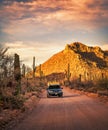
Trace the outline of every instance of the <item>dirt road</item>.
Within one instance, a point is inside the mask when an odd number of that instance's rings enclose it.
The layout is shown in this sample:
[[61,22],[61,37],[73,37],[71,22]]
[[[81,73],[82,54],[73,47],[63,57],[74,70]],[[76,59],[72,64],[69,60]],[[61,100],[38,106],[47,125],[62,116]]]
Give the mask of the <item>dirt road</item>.
[[108,107],[102,103],[101,103],[96,100],[86,96],[67,91],[67,89],[63,88],[64,96],[63,98],[52,97],[54,98],[47,98],[46,96],[46,92],[43,93],[42,97],[37,106],[31,114],[26,117],[28,118],[25,119],[12,130],[108,130]]

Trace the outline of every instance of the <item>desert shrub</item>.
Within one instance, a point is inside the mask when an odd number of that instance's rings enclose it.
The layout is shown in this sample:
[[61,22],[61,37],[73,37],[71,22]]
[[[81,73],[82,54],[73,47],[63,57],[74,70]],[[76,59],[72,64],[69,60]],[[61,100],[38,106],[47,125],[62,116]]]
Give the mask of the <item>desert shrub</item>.
[[16,96],[11,96],[9,97],[2,97],[1,102],[2,100],[3,105],[1,106],[5,109],[10,109],[8,108],[14,109],[18,109],[22,108],[22,107],[24,103],[24,99],[20,97]]
[[12,97],[10,98],[11,104],[13,109],[19,109],[23,106],[24,100],[23,98],[16,97]]
[[0,113],[3,107],[3,102],[0,98]]
[[105,90],[108,89],[108,79],[99,79],[97,82],[96,86],[101,90]]
[[85,91],[95,93],[97,92],[97,88],[93,86],[94,87],[90,87],[84,90]]

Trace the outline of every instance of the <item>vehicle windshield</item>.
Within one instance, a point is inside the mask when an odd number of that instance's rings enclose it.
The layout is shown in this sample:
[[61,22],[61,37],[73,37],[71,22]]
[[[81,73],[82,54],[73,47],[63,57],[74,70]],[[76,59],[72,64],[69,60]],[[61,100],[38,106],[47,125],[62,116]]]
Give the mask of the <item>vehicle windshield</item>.
[[51,85],[50,84],[49,89],[60,89],[60,86],[58,85]]

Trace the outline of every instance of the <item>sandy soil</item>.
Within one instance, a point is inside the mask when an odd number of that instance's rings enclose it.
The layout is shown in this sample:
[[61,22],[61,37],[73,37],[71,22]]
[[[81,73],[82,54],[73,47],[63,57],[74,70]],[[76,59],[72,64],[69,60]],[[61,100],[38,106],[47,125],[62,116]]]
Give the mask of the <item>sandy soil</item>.
[[63,90],[64,94],[63,98],[54,97],[50,98],[47,98],[46,95],[46,91],[43,92],[41,99],[38,104],[36,108],[31,112],[33,113],[28,114],[24,120],[17,124],[13,129],[11,127],[11,130],[108,130],[108,107],[107,105],[103,103],[98,101],[96,98],[92,98],[80,93],[76,93],[76,92],[69,90],[65,88]]

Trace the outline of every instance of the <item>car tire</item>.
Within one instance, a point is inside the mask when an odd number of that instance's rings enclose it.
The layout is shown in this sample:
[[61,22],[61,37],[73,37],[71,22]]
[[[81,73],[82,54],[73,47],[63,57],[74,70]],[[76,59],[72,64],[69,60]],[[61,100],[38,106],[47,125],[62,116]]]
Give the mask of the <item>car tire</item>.
[[47,98],[51,98],[50,97],[47,93]]
[[62,93],[61,95],[57,95],[60,97],[63,97]]

